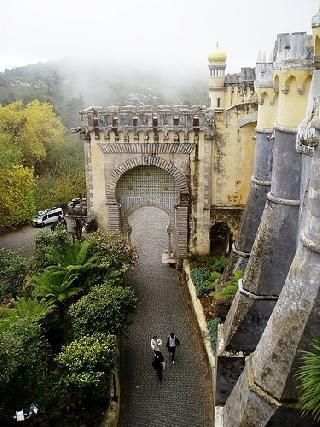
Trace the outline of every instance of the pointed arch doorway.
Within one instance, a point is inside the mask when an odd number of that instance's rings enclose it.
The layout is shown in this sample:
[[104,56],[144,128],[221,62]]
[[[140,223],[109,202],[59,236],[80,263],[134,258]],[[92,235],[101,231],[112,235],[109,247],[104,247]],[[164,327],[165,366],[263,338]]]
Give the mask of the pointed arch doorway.
[[[143,208],[144,217],[145,233],[149,226],[149,232],[153,229],[158,229],[160,225],[159,221],[161,220],[162,233],[166,235],[166,245],[163,249],[162,262],[169,263],[176,263],[177,249],[177,217],[176,212],[180,199],[180,189],[174,177],[165,170],[153,165],[145,165],[141,166],[137,166],[129,170],[121,176],[116,185],[116,198],[120,211],[120,218],[121,230],[127,233],[128,237],[131,238],[132,228],[129,218],[133,213]],[[167,227],[162,227],[165,222]],[[163,214],[159,216],[159,210]],[[136,217],[137,213],[133,216]]]

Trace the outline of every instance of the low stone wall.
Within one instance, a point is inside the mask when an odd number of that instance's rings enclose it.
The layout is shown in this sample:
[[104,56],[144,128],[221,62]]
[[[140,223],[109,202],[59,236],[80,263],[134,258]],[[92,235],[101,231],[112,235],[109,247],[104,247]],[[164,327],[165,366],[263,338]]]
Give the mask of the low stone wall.
[[[119,418],[120,412],[120,385],[119,374],[117,373],[115,378],[116,382],[116,393],[115,393],[112,376],[111,375],[110,384],[110,395],[111,397],[109,409],[106,412],[103,420],[100,426],[101,427],[117,427],[118,425]],[[116,401],[112,400],[112,397],[116,395],[117,396],[117,400]]]
[[200,300],[197,298],[196,289],[192,281],[190,273],[191,273],[189,262],[186,260],[184,260],[183,265],[183,270],[186,282],[191,300],[193,309],[203,341],[206,352],[210,366],[211,372],[211,381],[213,389],[214,391],[215,387],[214,374],[215,366],[215,356],[212,350],[210,341],[210,337],[207,323],[205,315]]

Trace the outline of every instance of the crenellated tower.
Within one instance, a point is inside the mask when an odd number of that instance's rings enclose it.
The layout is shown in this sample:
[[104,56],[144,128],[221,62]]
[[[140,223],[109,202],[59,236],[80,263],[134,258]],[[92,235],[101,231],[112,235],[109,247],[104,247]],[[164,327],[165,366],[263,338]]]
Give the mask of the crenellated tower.
[[[258,230],[243,280],[239,282],[239,288],[222,329],[220,351],[247,354],[254,351],[279,296],[296,250],[300,199],[301,154],[296,152],[296,140],[297,128],[305,114],[308,94],[313,67],[312,38],[305,33],[279,34],[274,51],[273,78],[273,90],[269,88],[257,87],[259,99],[266,116],[260,119],[257,131],[257,137],[262,145],[265,137],[259,130],[269,128],[274,120],[273,151],[273,160],[271,186]],[[277,104],[276,108],[265,102],[267,97]],[[233,372],[233,382],[237,379]]]
[[[314,70],[310,89],[306,116],[299,126],[297,141],[297,152],[303,155],[301,195],[304,207],[301,211],[300,228],[297,250],[279,298],[255,351],[246,361],[245,367],[226,404],[224,411],[224,427],[235,427],[247,425],[263,427],[269,426],[298,427],[308,427],[320,425],[309,416],[302,417],[298,404],[297,369],[301,364],[302,351],[310,351],[313,338],[319,337],[320,309],[320,226],[319,222],[320,194],[319,180],[320,160],[320,107],[319,103],[320,91],[320,70]],[[241,400],[241,405],[236,404]]]
[[254,173],[251,179],[250,191],[241,222],[238,236],[233,246],[229,263],[224,275],[222,282],[226,282],[233,276],[233,272],[238,269],[244,269],[248,261],[265,204],[267,194],[270,190],[271,185],[272,165],[272,152],[273,146],[272,141],[273,125],[277,108],[277,95],[273,89],[273,65],[272,56],[267,63],[265,54],[259,54],[256,65],[256,71],[255,90],[257,95],[258,109],[256,133],[256,140],[254,166]]

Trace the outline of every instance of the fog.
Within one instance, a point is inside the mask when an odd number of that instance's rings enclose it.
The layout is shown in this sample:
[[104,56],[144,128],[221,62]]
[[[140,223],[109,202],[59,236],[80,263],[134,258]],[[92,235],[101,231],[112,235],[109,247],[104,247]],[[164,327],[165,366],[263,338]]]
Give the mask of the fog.
[[97,0],[93,1],[73,0],[11,0],[1,3],[0,53],[0,70],[37,62],[65,58],[95,67],[111,66],[126,78],[130,78],[130,69],[152,70],[162,77],[164,81],[171,81],[176,78],[183,79],[194,74],[201,76],[207,72],[207,56],[217,43],[228,53],[227,72],[236,72],[243,66],[254,66],[258,51],[271,52],[277,33],[301,31],[311,32],[311,18],[319,8],[319,0],[231,0],[227,1],[207,0]]

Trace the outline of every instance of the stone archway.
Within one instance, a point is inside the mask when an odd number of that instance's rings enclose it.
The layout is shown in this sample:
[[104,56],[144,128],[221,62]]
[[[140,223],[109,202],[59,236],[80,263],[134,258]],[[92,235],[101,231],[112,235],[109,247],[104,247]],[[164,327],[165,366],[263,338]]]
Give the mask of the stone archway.
[[227,224],[223,222],[218,222],[211,227],[210,232],[210,256],[223,256],[230,253],[231,248],[231,244],[232,238],[231,231]]
[[141,156],[140,158],[130,159],[118,166],[113,172],[106,189],[106,193],[110,227],[116,230],[122,231],[130,234],[130,228],[128,224],[128,217],[132,211],[140,207],[147,206],[153,206],[161,209],[168,213],[170,221],[167,231],[168,235],[168,250],[169,256],[179,260],[187,254],[188,246],[188,228],[189,188],[186,177],[180,172],[172,162],[153,156]]

